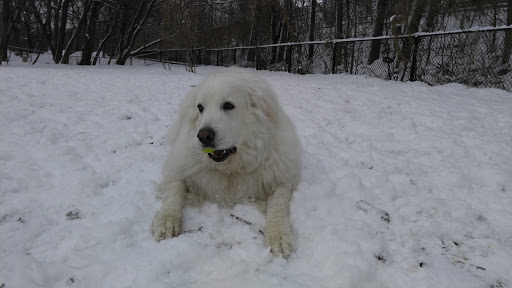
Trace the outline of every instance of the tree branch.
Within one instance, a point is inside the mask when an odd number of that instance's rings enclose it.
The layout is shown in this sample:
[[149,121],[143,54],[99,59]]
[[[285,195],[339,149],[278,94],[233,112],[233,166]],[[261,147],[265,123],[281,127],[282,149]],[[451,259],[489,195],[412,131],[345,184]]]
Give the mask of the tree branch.
[[164,39],[162,38],[155,40],[146,44],[145,44],[131,52],[130,55],[131,56],[146,48],[158,43],[162,41]]

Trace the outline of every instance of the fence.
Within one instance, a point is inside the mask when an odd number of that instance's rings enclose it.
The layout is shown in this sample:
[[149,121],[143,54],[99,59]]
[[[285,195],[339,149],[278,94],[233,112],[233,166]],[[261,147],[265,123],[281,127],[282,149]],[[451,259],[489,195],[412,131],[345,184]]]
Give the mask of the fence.
[[[512,26],[503,26],[447,32],[421,33],[394,37],[390,36],[345,39],[242,47],[215,48],[211,49],[201,48],[158,50],[145,50],[134,56],[150,60],[180,64],[229,66],[234,65],[266,70],[283,71],[302,74],[311,73],[344,73],[371,76],[389,80],[406,81],[420,81],[433,85],[457,82],[474,87],[492,87],[512,91],[512,64],[510,58],[512,47]],[[370,58],[373,45],[378,53],[374,60]],[[314,54],[310,57],[307,50],[310,45],[314,45]]]
[[[33,63],[40,51],[33,49],[26,48],[13,46],[8,46],[8,52],[7,56],[8,62],[17,61],[25,62],[29,63]],[[14,56],[12,55],[16,56],[18,57],[12,57]]]
[[[260,69],[303,74],[310,73],[342,73],[364,75],[390,80],[405,81],[420,81],[433,85],[438,85],[455,82],[474,87],[494,87],[512,92],[512,63],[510,58],[512,50],[512,26],[503,26],[447,32],[421,33],[396,37],[388,36],[331,40],[243,47],[174,49],[160,50],[147,50],[139,51],[131,56],[146,60],[172,64],[230,66],[235,65]],[[32,63],[39,51],[16,47],[9,47],[11,52],[20,56],[11,58]],[[98,57],[98,65],[109,64],[110,57]],[[72,55],[69,64],[77,64],[82,56]],[[314,55],[308,55],[309,45],[314,45]]]
[[[12,46],[8,46],[8,62],[25,62],[29,64],[33,64],[36,62],[42,64],[54,64],[53,58],[43,57],[45,59],[39,59],[39,56],[46,54],[41,51],[35,49],[31,49],[22,47]],[[115,63],[115,59],[105,56],[98,56],[96,63],[98,65],[107,65],[111,62]],[[80,54],[73,53],[73,54],[69,56],[69,64],[74,65],[78,65],[82,57]],[[91,61],[93,60],[95,55],[93,55],[93,59]]]

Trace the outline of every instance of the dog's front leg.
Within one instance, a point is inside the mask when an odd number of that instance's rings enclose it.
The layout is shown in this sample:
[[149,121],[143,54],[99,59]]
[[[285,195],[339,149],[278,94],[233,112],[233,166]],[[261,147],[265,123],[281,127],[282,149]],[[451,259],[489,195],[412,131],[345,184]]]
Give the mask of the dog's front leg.
[[186,185],[182,180],[163,184],[164,193],[165,193],[161,207],[155,216],[152,223],[152,232],[154,237],[157,241],[178,236],[181,232],[181,223],[182,213],[185,202]]
[[281,255],[286,259],[293,251],[292,232],[288,214],[292,190],[291,185],[280,185],[273,194],[268,197],[267,204],[266,222],[265,231],[265,244],[270,246],[272,253],[277,256]]

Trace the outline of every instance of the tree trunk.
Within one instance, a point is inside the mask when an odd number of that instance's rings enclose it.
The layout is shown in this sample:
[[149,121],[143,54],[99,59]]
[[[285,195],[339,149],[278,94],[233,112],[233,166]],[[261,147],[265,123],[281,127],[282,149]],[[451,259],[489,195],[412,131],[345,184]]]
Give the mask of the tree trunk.
[[[48,18],[44,23],[39,12],[36,6],[35,5],[35,1],[27,1],[31,4],[31,8],[34,16],[41,27],[43,35],[45,36],[48,44],[50,48],[52,55],[53,59],[55,56],[55,47],[53,46],[53,42],[51,36],[51,31],[49,31],[49,26],[51,29],[51,25],[49,25],[51,21],[51,11],[50,12],[50,18]],[[50,2],[47,6],[49,5],[50,6],[46,8],[51,10],[51,1]]]
[[[336,6],[336,22],[335,35],[335,39],[341,39],[342,37],[343,19],[343,0],[336,0],[335,4]],[[338,60],[341,58],[341,49],[339,49],[339,43],[335,43],[333,46],[333,54],[332,73],[335,74],[337,73]]]
[[[283,13],[283,21],[279,43],[287,43],[289,40],[288,34],[289,34],[288,28],[289,16],[288,18],[289,11],[289,7],[291,7],[290,0],[286,0],[285,3],[285,7]],[[277,63],[284,61],[284,53],[287,48],[286,46],[279,46],[278,48]]]
[[[261,4],[261,0],[258,0],[254,7],[253,16],[249,41],[249,45],[251,46],[255,46],[257,45],[257,41],[258,21],[260,17]],[[255,49],[249,49],[248,53],[247,54],[247,61],[251,62],[255,62]]]
[[[315,26],[316,4],[317,4],[316,0],[312,0],[311,5],[311,11],[309,35],[309,41],[314,41]],[[308,60],[311,62],[313,58],[314,54],[314,44],[310,44],[309,47]]]
[[7,61],[7,57],[8,33],[8,29],[10,13],[10,1],[8,0],[3,0],[2,13],[2,31],[0,43],[0,65],[2,61]]
[[426,18],[426,28],[428,32],[432,32],[435,31],[435,26],[437,18],[439,15],[441,11],[442,7],[442,1],[434,0],[430,0],[429,3],[429,7],[428,12]]
[[89,12],[91,5],[91,1],[87,0],[85,4],[84,5],[84,10],[80,18],[77,26],[74,32],[68,42],[65,49],[64,53],[60,62],[62,64],[69,64],[69,57],[72,51],[71,52],[71,47],[73,46],[77,39],[78,35],[79,34],[87,19],[87,15]]
[[[384,28],[385,16],[387,0],[378,0],[377,9],[377,14],[373,34],[372,36],[375,37],[382,36]],[[380,52],[381,44],[382,40],[372,40],[371,49],[368,61],[368,65],[370,65],[376,60],[380,58]],[[436,1],[438,0],[433,0]]]
[[408,28],[408,34],[411,34],[416,33],[419,31],[419,27],[423,14],[425,11],[427,4],[427,0],[417,0],[416,5],[414,9],[413,14],[409,23]]
[[52,58],[55,57],[55,52],[54,37],[52,37],[52,24],[51,26],[52,20],[52,0],[47,0],[46,11],[46,17],[45,22],[47,34],[48,43],[50,47],[52,55]]
[[335,37],[336,39],[340,39],[342,38],[343,18],[343,0],[336,0],[336,24]]
[[[512,50],[512,30],[508,29],[505,33],[504,48],[502,60],[503,65],[504,64],[508,64]],[[508,0],[507,5],[507,24],[508,26],[512,25],[512,0]]]
[[[351,12],[350,11],[350,0],[345,0],[346,13],[346,27],[345,38],[349,38],[351,37],[350,30],[350,23],[351,19],[350,16]],[[344,43],[343,44],[343,65],[345,72],[348,72],[349,65],[348,64],[348,42]]]
[[91,7],[88,19],[88,22],[86,30],[84,46],[82,50],[82,57],[79,65],[91,65],[91,58],[94,47],[95,29],[96,24],[96,20],[101,4],[99,1],[93,1]]
[[59,63],[61,61],[63,48],[64,48],[65,35],[67,22],[67,17],[70,1],[71,0],[64,0],[61,10],[61,16],[59,28],[58,37],[56,48],[56,52],[54,60],[55,63]]
[[32,61],[32,65],[35,65],[36,64],[38,60],[40,55],[41,55],[42,49],[41,40],[42,42],[42,35],[38,42],[36,46],[36,49],[39,45],[39,48],[37,56],[33,62]]
[[[413,34],[418,32],[419,28],[420,22],[425,11],[427,4],[427,0],[417,0],[416,4],[414,8],[412,16],[407,29],[407,34]],[[403,44],[400,55],[401,57],[397,63],[399,66],[401,61],[405,62],[404,63],[404,73],[402,77],[401,76],[401,81],[403,81],[407,67],[411,54],[414,45],[414,41],[413,37],[404,38]]]
[[[353,74],[354,70],[355,54],[355,42],[351,42],[351,53],[350,57],[351,61],[350,68],[350,74]],[[354,38],[357,37],[358,18],[356,17],[354,17],[354,21],[353,30],[354,28],[353,36]],[[357,10],[357,3],[354,3],[352,7],[353,9],[353,15],[358,15],[356,14]]]
[[[279,40],[282,24],[282,17],[283,19],[282,13],[278,13],[277,10],[273,4],[271,7],[271,30],[272,44],[277,44]],[[277,53],[278,47],[272,47],[271,50],[272,51],[271,58],[271,62],[269,63],[275,63],[277,58]]]
[[115,55],[116,49],[115,45],[111,45],[111,49],[108,63],[106,64],[110,65],[114,55]]
[[[54,12],[53,17],[53,26],[54,30],[53,35],[53,46],[56,48],[58,44],[59,26],[59,11],[61,10],[63,2],[63,0],[59,0],[58,3],[57,7]],[[55,53],[54,58],[56,55]]]
[[[122,5],[123,2],[121,1],[118,6],[115,13],[114,17],[114,21],[109,31],[105,37],[104,37],[100,43],[96,54],[93,61],[93,65],[96,65],[97,60],[99,56],[100,51],[103,51],[103,47],[106,42],[110,37],[110,36],[115,29],[117,25],[117,22],[119,17],[119,13],[121,9]],[[111,57],[112,57],[113,52],[112,50],[111,56],[108,62],[110,64]],[[105,54],[104,51],[103,54]]]
[[25,29],[27,32],[27,44],[29,49],[31,49],[35,46],[33,46],[32,35],[31,30],[30,19],[27,19],[27,14],[25,13],[23,13],[23,19],[22,21],[25,27]]

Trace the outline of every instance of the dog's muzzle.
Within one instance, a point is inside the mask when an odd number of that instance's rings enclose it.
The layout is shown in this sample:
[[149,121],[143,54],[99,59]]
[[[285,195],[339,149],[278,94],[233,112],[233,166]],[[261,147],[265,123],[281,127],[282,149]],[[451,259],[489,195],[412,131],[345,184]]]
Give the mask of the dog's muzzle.
[[230,155],[236,153],[237,149],[236,147],[233,147],[228,149],[222,150],[217,150],[208,154],[208,155],[213,161],[218,162],[222,162],[226,160]]

